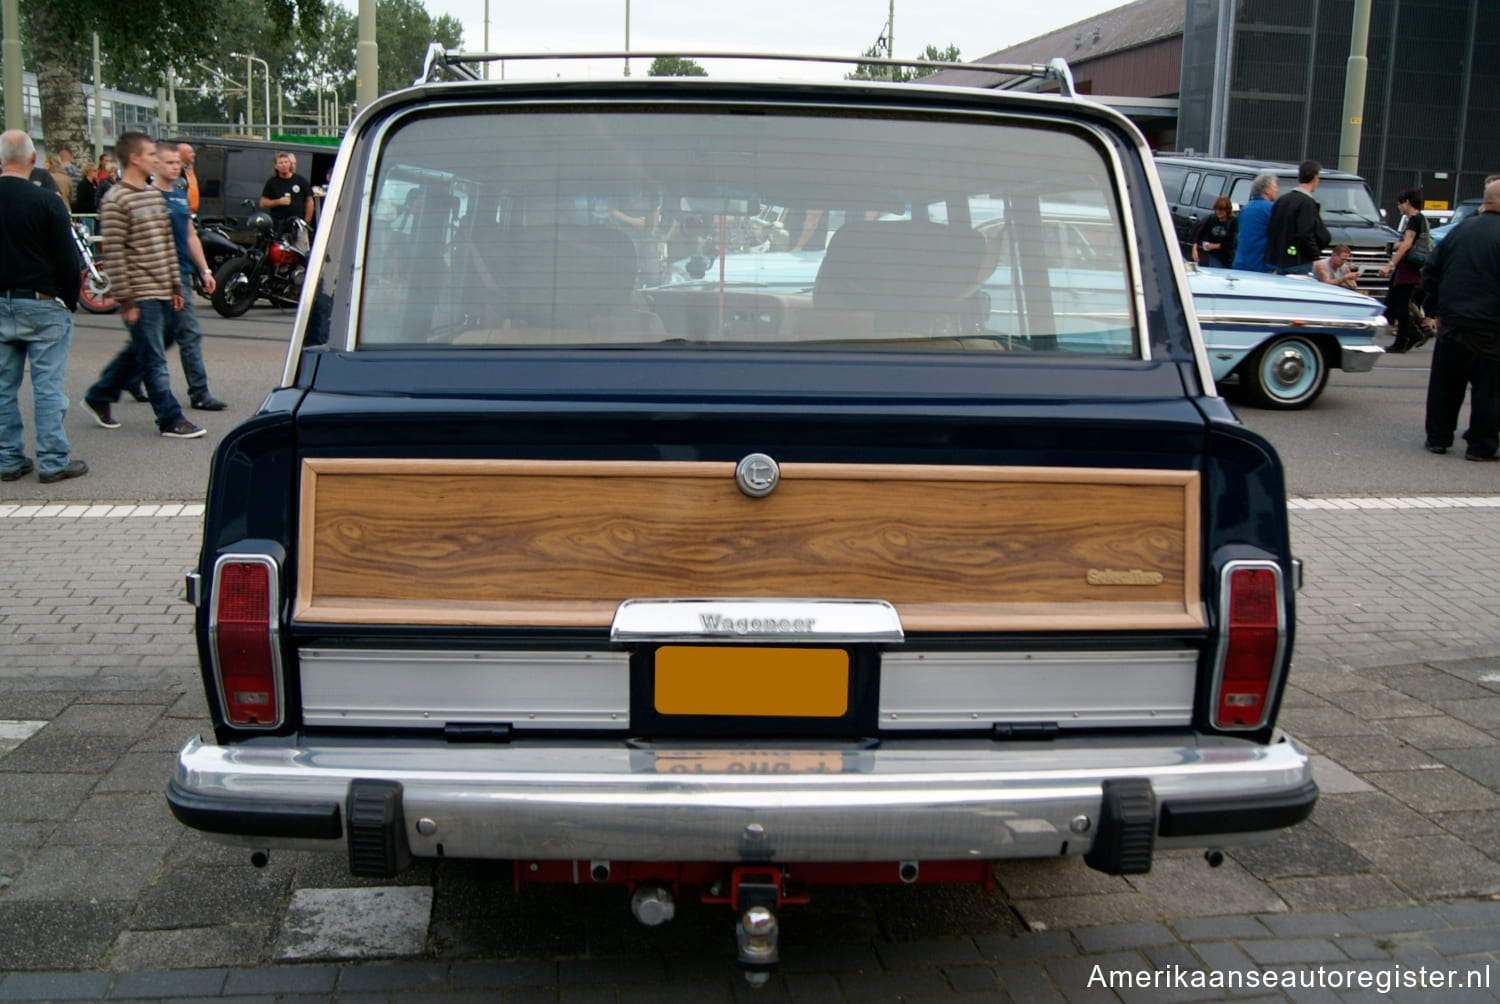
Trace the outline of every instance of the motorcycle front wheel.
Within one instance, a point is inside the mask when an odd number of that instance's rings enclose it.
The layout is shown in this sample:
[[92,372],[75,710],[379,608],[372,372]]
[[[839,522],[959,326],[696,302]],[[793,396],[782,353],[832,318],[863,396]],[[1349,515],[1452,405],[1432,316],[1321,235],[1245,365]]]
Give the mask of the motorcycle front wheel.
[[249,258],[241,256],[230,260],[221,266],[215,275],[216,288],[211,298],[212,304],[217,313],[225,317],[237,317],[243,315],[255,301],[257,293],[257,285],[250,274],[254,271],[254,264]]
[[92,278],[88,269],[83,269],[81,273],[79,299],[80,306],[86,311],[93,314],[109,314],[118,310],[118,303],[110,294],[110,284],[107,277],[101,270],[99,274],[103,281],[98,283]]

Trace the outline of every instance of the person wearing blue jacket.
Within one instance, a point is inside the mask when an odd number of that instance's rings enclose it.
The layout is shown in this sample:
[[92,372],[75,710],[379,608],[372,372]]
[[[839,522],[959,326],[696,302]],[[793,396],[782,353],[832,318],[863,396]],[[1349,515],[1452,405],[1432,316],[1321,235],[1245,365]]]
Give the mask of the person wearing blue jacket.
[[1277,178],[1270,174],[1259,174],[1252,180],[1249,199],[1239,211],[1237,241],[1232,268],[1264,273],[1272,270],[1265,262],[1267,224],[1279,189]]

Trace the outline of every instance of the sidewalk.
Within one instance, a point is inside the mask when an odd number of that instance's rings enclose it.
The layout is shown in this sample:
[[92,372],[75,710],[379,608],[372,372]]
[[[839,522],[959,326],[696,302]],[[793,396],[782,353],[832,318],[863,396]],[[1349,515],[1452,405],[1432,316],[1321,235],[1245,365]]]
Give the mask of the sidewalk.
[[[1306,563],[1296,655],[1281,724],[1316,752],[1322,797],[1312,820],[1262,846],[1235,849],[1217,870],[1195,852],[1165,852],[1149,875],[1124,878],[1096,874],[1074,859],[1000,865],[995,893],[932,887],[830,891],[784,915],[783,972],[754,999],[769,1001],[960,1000],[1493,1000],[1500,996],[1500,570],[1500,498],[1451,500],[1296,500],[1293,513],[1293,549]],[[743,998],[727,912],[684,903],[674,925],[649,931],[630,920],[621,891],[593,887],[510,890],[508,869],[462,862],[423,863],[391,884],[350,879],[338,855],[280,853],[258,871],[241,851],[212,844],[173,821],[160,794],[175,749],[206,723],[181,578],[197,550],[197,508],[83,506],[0,512],[0,843],[0,1000],[254,1000],[717,1001]],[[1487,987],[1462,991],[1400,988],[1424,967],[1481,973]],[[1289,973],[1323,985],[1309,988],[1190,986],[1228,974]],[[1147,971],[1178,983],[1126,988],[1109,970]],[[1367,973],[1368,988],[1343,982],[1348,971]]]

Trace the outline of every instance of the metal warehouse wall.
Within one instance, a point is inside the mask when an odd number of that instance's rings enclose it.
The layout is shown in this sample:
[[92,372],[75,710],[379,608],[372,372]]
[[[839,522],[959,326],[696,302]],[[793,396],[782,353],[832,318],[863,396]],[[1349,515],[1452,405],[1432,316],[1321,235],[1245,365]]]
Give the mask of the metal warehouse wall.
[[[1485,6],[1493,16],[1495,0],[1373,0],[1367,53],[1368,66],[1359,167],[1383,208],[1393,209],[1396,192],[1420,183],[1428,200],[1452,202],[1479,194],[1483,176],[1500,170],[1500,34],[1479,18]],[[1297,161],[1311,156],[1332,167],[1337,164],[1345,76],[1355,0],[1187,0],[1179,144],[1215,155]],[[1213,73],[1205,72],[1222,58],[1222,26],[1229,19],[1227,93],[1212,91]]]

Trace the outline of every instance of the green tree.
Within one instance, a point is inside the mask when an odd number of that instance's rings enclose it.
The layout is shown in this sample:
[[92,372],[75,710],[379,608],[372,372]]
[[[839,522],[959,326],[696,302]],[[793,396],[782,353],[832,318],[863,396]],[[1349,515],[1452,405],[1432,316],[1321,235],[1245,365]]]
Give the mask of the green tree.
[[[847,80],[871,80],[907,82],[930,75],[933,71],[927,69],[859,63],[853,72],[844,74]],[[950,44],[943,50],[930,42],[916,58],[921,60],[951,62],[959,62],[960,52],[958,45]],[[885,54],[881,43],[877,43],[861,52],[860,56],[878,58]]]
[[648,75],[657,77],[672,76],[708,76],[706,69],[694,60],[680,57],[655,57],[648,71]]
[[[903,82],[910,80],[912,75],[908,68],[883,65],[859,63],[853,71],[845,74],[845,80],[873,80]],[[879,43],[861,51],[860,56],[878,58],[886,55],[881,44]]]
[[462,44],[462,24],[450,14],[433,19],[420,0],[377,0],[377,36],[379,43],[379,89],[381,93],[410,86],[422,71],[424,56],[430,43],[436,41],[453,50]]
[[[958,45],[950,43],[945,49],[938,49],[936,45],[929,43],[918,57],[920,59],[939,62],[960,62],[960,51]],[[911,79],[918,79],[933,74],[934,70],[922,68],[916,68]]]
[[[92,149],[80,81],[92,79],[92,33],[99,32],[104,84],[148,95],[164,85],[167,67],[174,68],[179,118],[184,121],[234,121],[244,110],[245,60],[228,56],[229,52],[250,53],[268,63],[273,122],[279,86],[285,113],[312,117],[321,93],[333,88],[343,108],[354,103],[357,16],[335,0],[262,0],[258,3],[184,4],[170,0],[131,0],[121,4],[88,0],[21,0],[26,64],[37,70],[42,112],[42,131],[53,149],[66,144],[76,151]],[[420,71],[428,44],[434,40],[454,49],[462,44],[462,24],[450,14],[434,18],[420,0],[377,0],[381,92],[410,85]],[[266,87],[259,62],[254,67],[256,119],[262,119]],[[229,78],[229,83],[202,68],[204,64]]]
[[[79,2],[75,0],[24,0],[21,6],[30,41],[31,65],[36,68],[42,115],[42,131],[53,149],[66,145],[76,150],[90,149],[81,82],[91,61],[92,33],[99,33],[101,52],[128,55],[129,73],[111,61],[116,77],[140,75],[155,89],[168,65],[181,65],[215,53],[215,24],[227,8],[252,5],[181,4],[167,0],[133,0],[127,3]],[[296,28],[317,23],[325,0],[263,0],[261,5],[276,41],[288,37]]]

